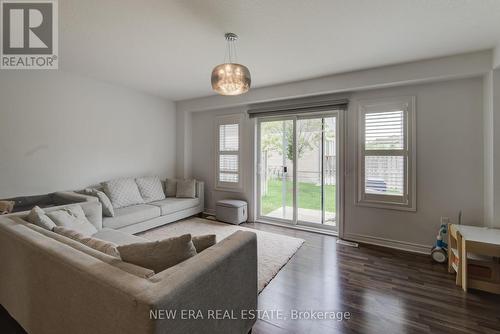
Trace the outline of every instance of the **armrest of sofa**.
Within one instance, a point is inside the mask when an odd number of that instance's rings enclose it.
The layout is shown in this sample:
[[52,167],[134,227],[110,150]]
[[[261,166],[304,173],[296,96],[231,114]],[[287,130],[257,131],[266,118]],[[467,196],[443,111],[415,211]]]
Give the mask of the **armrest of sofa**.
[[94,196],[91,196],[70,191],[62,191],[58,192],[53,193],[54,202],[60,205],[77,203],[86,202],[94,202],[98,201],[98,198]]
[[[150,306],[150,315],[157,311],[176,310],[177,316],[173,319],[151,319],[156,333],[217,333],[221,334],[246,333],[251,329],[256,319],[249,316],[249,312],[255,311],[257,307],[257,238],[255,233],[243,231],[238,231],[195,256],[150,278],[151,281],[156,282],[152,288],[146,290],[138,297]],[[182,317],[183,310],[191,310],[204,317],[187,319]],[[215,313],[228,311],[234,319],[222,319],[222,315]]]
[[196,184],[196,197],[199,198],[204,195],[204,182],[202,181],[198,181],[197,179]]
[[204,182],[202,181],[197,181],[196,186],[196,196],[199,200],[199,208],[200,212],[204,212],[205,208],[204,197]]

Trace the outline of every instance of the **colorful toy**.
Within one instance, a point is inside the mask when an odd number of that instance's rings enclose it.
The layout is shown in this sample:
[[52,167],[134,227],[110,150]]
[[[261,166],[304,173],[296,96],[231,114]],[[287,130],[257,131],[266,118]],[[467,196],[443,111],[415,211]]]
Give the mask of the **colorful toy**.
[[431,256],[435,261],[439,263],[443,263],[446,262],[447,258],[447,253],[448,245],[445,240],[447,240],[448,227],[446,223],[442,223],[440,226],[439,232],[436,238],[436,243],[434,247],[432,248],[431,252]]

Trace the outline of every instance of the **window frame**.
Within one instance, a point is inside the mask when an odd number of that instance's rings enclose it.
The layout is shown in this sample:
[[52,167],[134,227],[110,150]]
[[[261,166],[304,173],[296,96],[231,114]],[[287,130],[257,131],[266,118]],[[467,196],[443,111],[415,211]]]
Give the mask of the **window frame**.
[[[216,145],[215,154],[215,189],[221,191],[231,191],[238,192],[243,190],[243,179],[242,175],[243,171],[241,160],[242,156],[241,152],[242,148],[242,132],[243,114],[233,114],[231,115],[226,115],[216,116],[215,123],[215,147]],[[232,124],[238,124],[238,151],[220,151],[220,126],[225,125],[229,125]],[[224,155],[238,155],[238,172],[221,172],[224,173],[234,174],[238,175],[238,182],[230,182],[220,181],[220,158]]]
[[[357,169],[357,186],[356,205],[363,206],[406,211],[416,211],[416,135],[415,96],[406,96],[402,97],[384,98],[358,100],[357,127],[357,157],[356,161]],[[366,193],[365,188],[365,160],[366,156],[403,156],[404,160],[404,192],[403,196]],[[365,115],[370,113],[389,112],[392,111],[403,111],[404,137],[404,145],[403,149],[391,150],[387,149],[383,150],[365,150]]]

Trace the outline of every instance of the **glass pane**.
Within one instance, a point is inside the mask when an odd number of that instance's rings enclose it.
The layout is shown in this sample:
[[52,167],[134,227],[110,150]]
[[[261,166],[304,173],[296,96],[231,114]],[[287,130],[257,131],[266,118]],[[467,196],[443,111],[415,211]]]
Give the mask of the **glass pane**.
[[404,156],[365,156],[365,192],[368,194],[403,196],[404,194]]
[[219,168],[221,172],[238,172],[238,155],[220,155],[219,164]]
[[225,124],[219,126],[219,151],[238,151],[239,147],[239,124]]
[[325,211],[324,216],[325,220],[323,224],[336,227],[337,226],[336,219],[336,203],[337,167],[337,150],[336,117],[324,118],[324,207]]
[[404,149],[404,115],[403,111],[394,111],[393,112],[365,113],[365,150],[376,150],[399,149]]
[[321,175],[322,161],[322,118],[316,119],[301,119],[297,120],[297,212],[299,221],[322,224],[322,179]]
[[261,160],[260,172],[261,206],[261,215],[269,217],[289,220],[293,219],[293,120],[281,120],[283,121],[261,122],[260,154]]
[[238,183],[239,179],[238,174],[232,174],[224,173],[220,173],[219,176],[219,181],[223,182]]

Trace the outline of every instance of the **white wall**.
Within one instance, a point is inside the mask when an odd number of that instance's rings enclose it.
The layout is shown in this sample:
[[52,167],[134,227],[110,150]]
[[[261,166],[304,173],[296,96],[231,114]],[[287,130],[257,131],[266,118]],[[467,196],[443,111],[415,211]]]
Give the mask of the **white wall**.
[[176,130],[177,128],[176,142],[177,140],[176,149],[176,176],[179,178],[190,178],[192,173],[191,152],[192,148],[191,143],[191,113],[189,112],[178,111],[177,113]]
[[[438,229],[441,216],[448,216],[455,222],[459,209],[463,210],[465,224],[482,224],[483,212],[483,161],[482,78],[473,78],[435,83],[357,92],[351,94],[351,103],[347,118],[348,126],[348,177],[346,181],[346,208],[345,233],[347,237],[366,240],[372,242],[394,243],[397,247],[402,245],[408,248],[424,249],[432,244]],[[417,98],[417,213],[359,207],[354,205],[354,158],[355,154],[354,135],[356,100],[375,97],[390,97],[414,94]],[[246,119],[244,128],[243,159],[245,186],[243,194],[214,191],[215,146],[214,116],[229,113],[245,112],[245,106],[235,108],[192,113],[192,175],[207,183],[206,198],[206,208],[213,209],[216,200],[223,198],[240,198],[248,200],[251,207],[254,206],[253,194],[254,121]]]
[[[215,183],[216,145],[215,147],[216,135],[215,118],[219,115],[245,113],[246,108],[238,107],[192,114],[192,129],[191,133],[192,151],[192,174],[194,178],[205,181],[205,207],[208,212],[213,212],[217,201],[223,199],[241,199],[249,201],[249,207],[254,206],[253,193],[254,170],[253,166],[254,140],[254,121],[244,117],[241,140],[241,152],[243,168],[243,192],[235,192],[219,191],[215,189]],[[249,209],[250,219],[253,220],[253,212]]]
[[493,54],[493,68],[495,69],[500,68],[500,45],[499,45],[494,49]]
[[[441,216],[451,217],[452,222],[456,222],[459,210],[463,210],[463,224],[483,225],[483,161],[482,78],[473,78],[446,82],[355,93],[348,115],[348,177],[346,181],[346,208],[345,237],[373,242],[391,243],[395,240],[410,249],[422,249],[434,242]],[[355,192],[355,174],[354,165],[355,153],[354,138],[356,99],[397,96],[416,95],[417,163],[417,209],[416,213],[354,206]]]
[[156,174],[169,178],[175,175],[176,123],[175,105],[165,100],[120,87],[59,71],[0,71],[0,197],[40,194],[54,191],[79,188],[112,178],[148,174]]
[[[253,88],[247,93],[232,97],[217,95],[187,100],[177,102],[177,111],[202,111],[241,106],[256,103],[316,95],[357,91],[361,90],[391,87],[435,81],[441,81],[461,78],[481,76],[491,71],[493,60],[493,50],[482,51],[406,63],[356,71],[271,86]],[[500,66],[500,51],[496,53],[499,62],[496,66]]]
[[491,101],[492,105],[491,110],[493,114],[493,122],[490,124],[493,128],[493,146],[492,150],[493,156],[493,171],[494,177],[493,179],[494,217],[491,223],[492,227],[500,228],[500,176],[497,171],[500,171],[500,95],[500,68],[492,70]]
[[485,220],[486,224],[492,227],[500,228],[500,177],[494,173],[500,169],[500,153],[498,149],[500,146],[500,68],[489,71],[484,78],[483,93],[484,143],[484,204]]
[[484,217],[485,225],[491,226],[494,225],[495,210],[494,195],[494,180],[495,182],[494,167],[494,122],[493,97],[493,71],[484,76],[483,81],[483,140],[484,170]]

